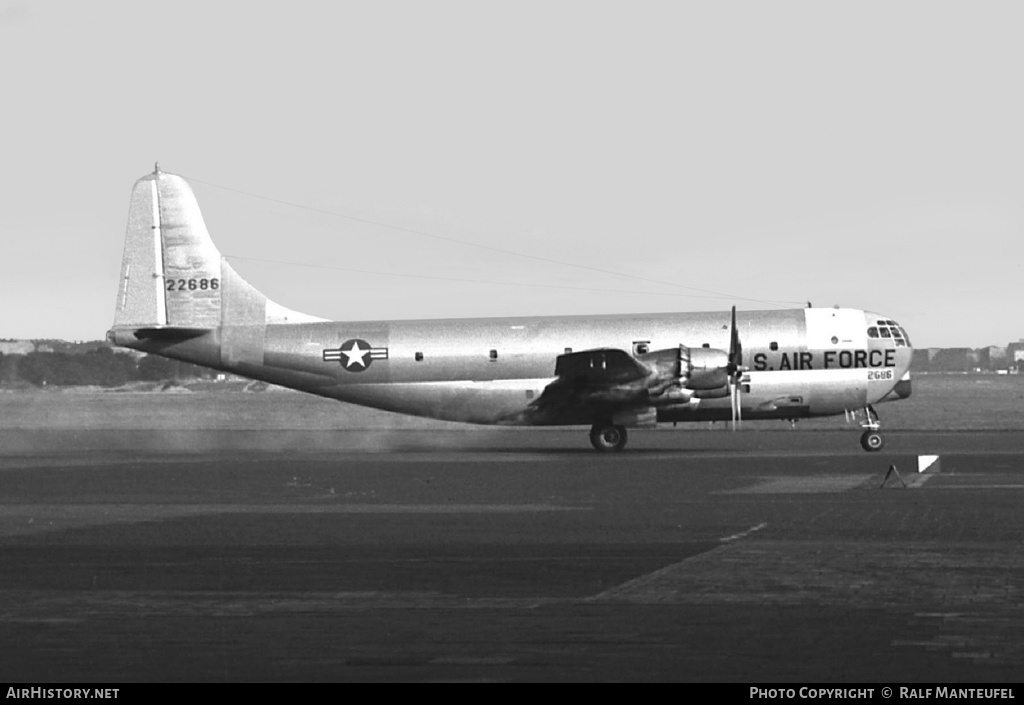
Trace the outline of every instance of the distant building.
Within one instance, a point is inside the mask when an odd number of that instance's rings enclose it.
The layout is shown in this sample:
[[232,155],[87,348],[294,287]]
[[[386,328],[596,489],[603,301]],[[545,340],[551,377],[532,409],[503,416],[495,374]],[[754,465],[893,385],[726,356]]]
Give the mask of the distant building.
[[18,340],[12,341],[4,341],[0,342],[0,354],[8,355],[13,354],[25,355],[35,351],[35,345],[32,341]]
[[1005,367],[1007,360],[1007,348],[1004,346],[989,346],[983,349],[987,354],[988,360],[990,368],[997,369],[1001,367]]
[[939,350],[931,360],[930,365],[931,371],[942,372],[956,372],[965,373],[969,371],[973,368],[971,357],[972,350],[966,348],[945,348]]

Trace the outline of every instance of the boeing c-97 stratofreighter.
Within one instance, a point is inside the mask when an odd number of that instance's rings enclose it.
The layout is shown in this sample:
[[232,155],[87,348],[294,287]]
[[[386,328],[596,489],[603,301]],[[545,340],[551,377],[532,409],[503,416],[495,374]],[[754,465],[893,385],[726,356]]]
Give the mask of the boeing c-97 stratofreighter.
[[237,274],[212,243],[192,190],[183,178],[156,170],[137,181],[132,194],[114,324],[107,337],[112,343],[347,402],[411,415],[478,424],[525,426],[589,425],[592,445],[599,451],[620,451],[626,444],[627,428],[655,427],[659,422],[715,421],[798,418],[863,413],[861,445],[869,452],[884,446],[873,404],[909,397],[912,350],[905,329],[886,316],[845,307],[766,311],[560,317],[333,322],[289,310],[269,300]]

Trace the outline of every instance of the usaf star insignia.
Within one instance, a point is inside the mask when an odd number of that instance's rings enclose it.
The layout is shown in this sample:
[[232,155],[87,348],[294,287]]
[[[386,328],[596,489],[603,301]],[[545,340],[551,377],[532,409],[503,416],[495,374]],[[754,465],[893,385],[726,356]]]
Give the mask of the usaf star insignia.
[[361,372],[369,368],[373,360],[388,359],[388,347],[373,347],[363,339],[350,339],[342,344],[338,349],[323,349],[323,361],[328,362],[338,361],[348,372]]

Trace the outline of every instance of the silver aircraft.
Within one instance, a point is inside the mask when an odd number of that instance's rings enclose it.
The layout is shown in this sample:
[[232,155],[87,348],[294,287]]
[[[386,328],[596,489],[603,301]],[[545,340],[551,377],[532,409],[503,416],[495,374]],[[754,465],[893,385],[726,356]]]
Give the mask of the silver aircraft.
[[598,451],[620,451],[626,444],[628,428],[654,427],[659,422],[732,420],[733,428],[742,419],[790,419],[843,414],[861,419],[863,449],[876,452],[884,446],[873,404],[909,397],[912,348],[905,330],[888,316],[847,308],[812,308],[772,311],[732,312],[443,320],[333,322],[292,311],[271,301],[237,275],[212,242],[194,196],[185,179],[157,170],[136,182],[131,199],[114,325],[106,336],[113,344],[185,361],[351,403],[413,415],[478,424],[535,426],[590,425],[590,441]]

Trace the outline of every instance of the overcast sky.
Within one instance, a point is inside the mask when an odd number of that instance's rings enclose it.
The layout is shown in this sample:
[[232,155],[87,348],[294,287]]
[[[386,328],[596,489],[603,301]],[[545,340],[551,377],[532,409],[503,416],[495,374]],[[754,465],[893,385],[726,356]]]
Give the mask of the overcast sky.
[[[190,178],[215,241],[246,279],[287,307],[339,320],[741,309],[839,305],[880,311],[906,326],[916,347],[1003,345],[1024,335],[1024,41],[1024,4],[1017,2],[324,2],[60,2],[0,0],[0,145],[0,337],[100,339],[112,322],[130,189],[154,165]],[[417,235],[409,230],[475,243],[478,247]]]

